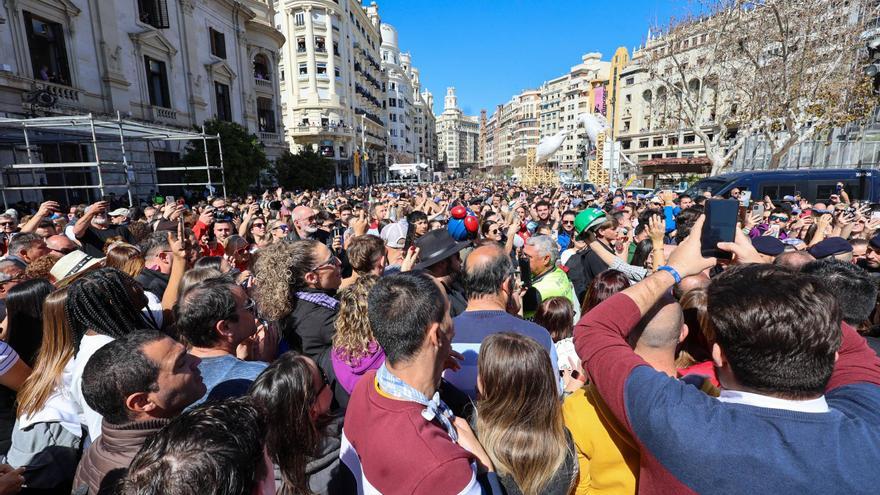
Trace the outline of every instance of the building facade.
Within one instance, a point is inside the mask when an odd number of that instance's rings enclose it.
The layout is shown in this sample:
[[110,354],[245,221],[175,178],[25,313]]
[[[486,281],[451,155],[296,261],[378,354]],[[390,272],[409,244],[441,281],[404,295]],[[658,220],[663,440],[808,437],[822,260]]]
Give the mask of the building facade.
[[478,117],[466,116],[458,106],[454,87],[449,87],[447,91],[444,102],[444,112],[436,118],[436,127],[438,146],[438,160],[445,164],[447,175],[451,177],[459,177],[471,170],[480,167],[479,158],[480,125]]
[[[274,8],[269,0],[218,1],[212,2],[153,0],[105,0],[86,2],[63,0],[8,0],[0,10],[0,117],[17,118],[33,116],[80,115],[116,116],[174,128],[191,129],[212,118],[239,123],[260,138],[270,159],[284,150],[282,121],[276,111],[280,100],[276,71],[285,37],[273,26]],[[170,145],[162,150],[143,149],[130,159],[133,189],[139,194],[155,189],[157,161],[175,161],[183,147]],[[89,150],[77,146],[53,150],[46,144],[39,154],[52,155],[60,161],[75,162],[92,161]],[[17,163],[14,150],[0,148],[0,163]],[[88,200],[88,192],[57,198],[68,201]],[[97,184],[97,177],[85,176],[81,180]]]
[[583,145],[585,137],[585,130],[576,128],[576,118],[581,113],[597,113],[605,115],[607,111],[606,98],[606,89],[609,78],[611,62],[601,61],[601,53],[588,53],[582,56],[581,64],[572,67],[568,73],[544,83],[540,90],[541,97],[540,122],[540,138],[551,136],[564,130],[569,132],[560,149],[547,160],[561,169],[570,169],[578,167],[582,162],[578,150],[579,145]]

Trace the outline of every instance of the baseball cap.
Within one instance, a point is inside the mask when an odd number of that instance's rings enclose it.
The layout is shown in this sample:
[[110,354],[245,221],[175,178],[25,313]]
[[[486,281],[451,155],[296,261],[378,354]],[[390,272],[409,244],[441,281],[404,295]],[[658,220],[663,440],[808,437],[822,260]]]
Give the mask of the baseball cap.
[[381,231],[380,236],[387,247],[395,249],[401,249],[404,247],[408,226],[408,225],[401,222],[397,222],[385,226]]
[[807,251],[817,259],[825,258],[833,255],[851,252],[853,249],[850,243],[845,239],[841,237],[830,237],[810,247]]
[[785,244],[777,238],[770,236],[760,236],[753,239],[752,242],[753,247],[761,254],[769,256],[776,256],[782,253],[785,248]]
[[117,209],[109,212],[108,215],[112,217],[117,216],[126,216],[126,218],[129,214],[129,210],[125,208],[119,208]]

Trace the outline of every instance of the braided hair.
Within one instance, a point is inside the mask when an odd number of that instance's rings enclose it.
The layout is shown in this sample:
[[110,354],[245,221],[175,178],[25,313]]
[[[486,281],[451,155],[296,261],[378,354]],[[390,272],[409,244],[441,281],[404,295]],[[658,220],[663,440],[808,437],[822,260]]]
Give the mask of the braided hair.
[[136,281],[128,275],[114,268],[103,268],[90,272],[68,287],[68,296],[65,307],[68,321],[74,337],[74,346],[77,353],[83,337],[88,330],[114,338],[119,338],[141,328],[149,327],[133,298],[134,292],[140,289]]

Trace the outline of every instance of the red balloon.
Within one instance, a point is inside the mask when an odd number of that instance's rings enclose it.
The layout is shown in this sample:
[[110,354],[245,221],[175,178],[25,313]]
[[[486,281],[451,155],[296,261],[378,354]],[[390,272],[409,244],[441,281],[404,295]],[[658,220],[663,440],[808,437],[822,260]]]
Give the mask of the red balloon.
[[468,216],[464,218],[464,223],[466,230],[472,233],[477,232],[479,225],[479,223],[476,216]]
[[464,206],[459,205],[455,207],[451,210],[451,214],[453,218],[458,219],[462,219],[466,217],[467,212]]

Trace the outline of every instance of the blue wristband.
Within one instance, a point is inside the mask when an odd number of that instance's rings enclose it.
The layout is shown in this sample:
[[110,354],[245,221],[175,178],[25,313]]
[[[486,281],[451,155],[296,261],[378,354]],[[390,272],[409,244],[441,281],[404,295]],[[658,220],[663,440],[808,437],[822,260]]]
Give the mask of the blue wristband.
[[676,284],[681,283],[681,277],[679,273],[672,266],[664,265],[657,268],[657,271],[665,271],[672,275]]

